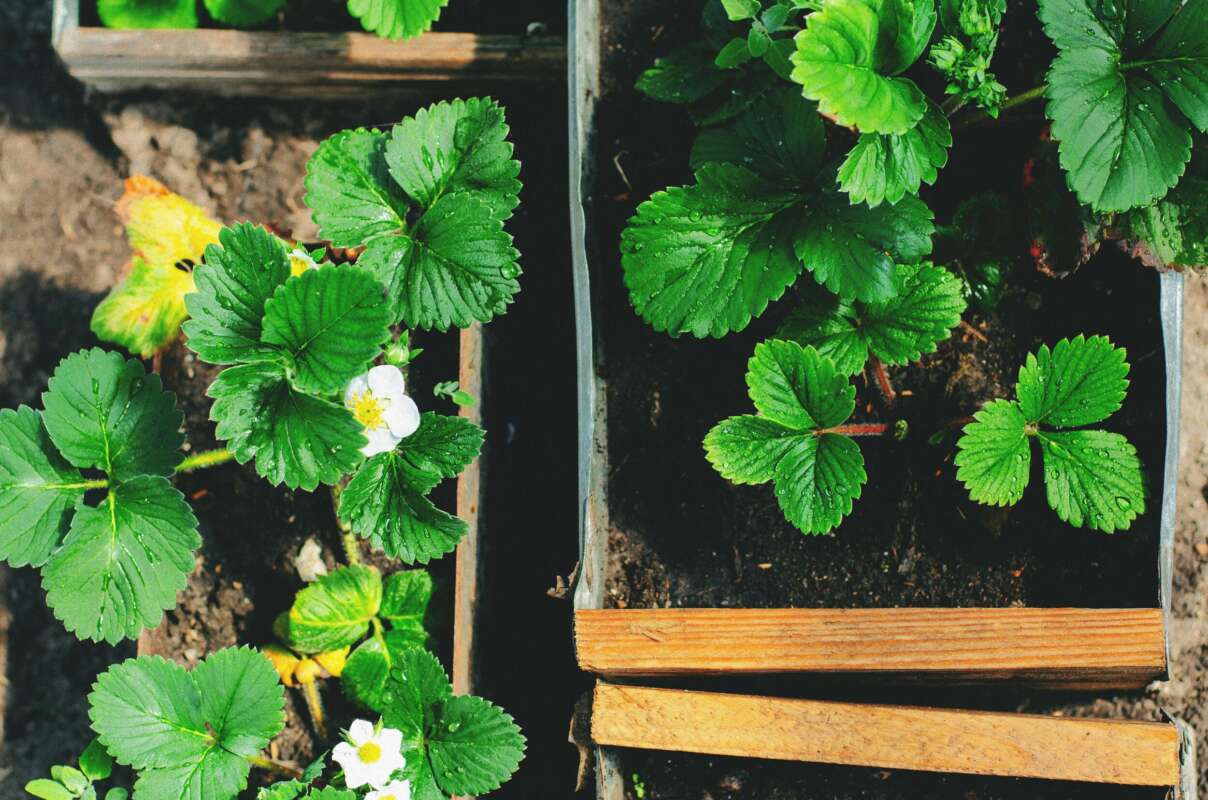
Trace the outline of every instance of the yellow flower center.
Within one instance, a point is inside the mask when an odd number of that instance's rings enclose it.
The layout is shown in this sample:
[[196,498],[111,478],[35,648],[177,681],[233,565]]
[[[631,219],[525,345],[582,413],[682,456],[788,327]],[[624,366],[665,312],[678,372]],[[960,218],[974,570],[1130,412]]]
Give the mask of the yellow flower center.
[[374,396],[370,390],[354,396],[351,409],[354,417],[366,430],[384,427],[384,414],[388,401]]
[[371,742],[367,742],[359,746],[357,751],[358,757],[364,764],[372,764],[377,762],[381,757],[381,749],[378,744]]

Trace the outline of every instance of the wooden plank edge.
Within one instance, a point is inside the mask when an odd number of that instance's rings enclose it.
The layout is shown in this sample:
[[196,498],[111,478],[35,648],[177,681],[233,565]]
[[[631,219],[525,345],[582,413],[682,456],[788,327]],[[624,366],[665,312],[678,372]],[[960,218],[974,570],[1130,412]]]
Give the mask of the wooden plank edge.
[[591,736],[597,745],[892,769],[1163,787],[1175,787],[1180,781],[1180,735],[1174,724],[1064,717],[790,699],[614,685],[600,682],[595,689]]
[[582,609],[575,611],[575,654],[582,670],[612,677],[785,674],[849,674],[975,682],[1012,680],[1060,687],[1139,688],[1166,674],[1166,641],[1161,609],[896,608],[892,609]]
[[[455,694],[472,694],[476,683],[475,634],[481,570],[479,548],[479,512],[482,495],[481,454],[459,476],[457,482],[456,515],[467,523],[467,533],[457,547],[455,559],[455,594],[454,605],[452,681]],[[476,398],[475,405],[460,407],[459,415],[479,426],[482,421],[483,387],[482,368],[484,347],[482,325],[475,323],[459,333],[459,386]]]

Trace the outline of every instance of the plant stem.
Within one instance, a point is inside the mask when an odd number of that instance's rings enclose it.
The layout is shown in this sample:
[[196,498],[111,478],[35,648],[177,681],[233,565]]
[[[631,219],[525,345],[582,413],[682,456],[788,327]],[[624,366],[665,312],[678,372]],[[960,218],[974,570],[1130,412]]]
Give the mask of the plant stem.
[[342,534],[342,540],[345,558],[346,562],[350,565],[361,564],[359,542],[349,525],[340,520],[336,511],[339,507],[342,492],[344,488],[344,483],[336,483],[329,488],[333,504],[333,511]]
[[830,434],[838,434],[853,437],[872,437],[889,435],[893,427],[887,423],[856,423],[815,430],[815,435]]
[[176,469],[176,473],[186,473],[222,464],[231,461],[235,456],[230,450],[223,448],[213,450],[197,452],[182,460]]
[[325,715],[321,698],[318,689],[316,680],[302,681],[301,685],[308,709],[317,732],[321,739],[326,739],[327,733]]
[[297,779],[302,777],[302,770],[294,766],[262,756],[250,756],[246,758],[250,764],[265,771],[285,776],[292,779]]
[[89,479],[75,482],[56,484],[48,484],[45,488],[53,490],[73,490],[80,489],[85,490],[106,488],[110,485],[108,479]]
[[888,407],[892,407],[895,403],[897,398],[897,394],[893,388],[883,362],[875,356],[870,356],[869,363],[876,383],[885,400]]
[[[1000,107],[1000,113],[1005,112],[1039,99],[1044,96],[1047,85],[1041,85],[1007,99]],[[984,109],[978,109],[973,113],[953,122],[952,128],[956,130],[963,129],[993,119]]]

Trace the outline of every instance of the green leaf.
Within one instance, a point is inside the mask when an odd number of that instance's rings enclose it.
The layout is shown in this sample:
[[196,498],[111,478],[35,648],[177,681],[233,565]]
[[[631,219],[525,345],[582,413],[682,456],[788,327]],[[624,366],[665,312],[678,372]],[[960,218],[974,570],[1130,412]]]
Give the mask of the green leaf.
[[0,557],[12,566],[39,566],[45,562],[67,533],[73,516],[83,499],[85,488],[81,474],[61,457],[48,436],[39,413],[25,406],[15,409],[0,409],[0,505],[6,510],[0,521]]
[[753,18],[758,14],[761,9],[761,3],[757,0],[720,0],[728,18],[731,21],[740,21]]
[[1105,336],[1084,337],[1080,335],[1072,340],[1062,339],[1051,349],[1043,344],[1035,354],[1029,354],[1024,366],[1020,369],[1017,393],[1021,410],[1029,422],[1047,424],[1060,428],[1076,427],[1102,421],[1119,409],[1127,392],[1129,367],[1124,349],[1115,347]]
[[147,375],[140,361],[124,359],[120,354],[95,348],[71,354],[59,363],[42,397],[44,406],[43,420],[50,437],[64,457],[77,467],[103,469],[112,479],[122,480],[139,475],[170,475],[181,459],[183,414],[176,409],[174,394],[163,391],[159,375]]
[[198,26],[195,0],[97,0],[97,11],[102,24],[110,28],[129,29],[190,29]]
[[395,630],[412,633],[422,645],[428,638],[425,628],[425,621],[430,611],[430,605],[434,589],[433,578],[427,570],[402,570],[394,573],[386,579],[379,615]]
[[772,480],[781,509],[789,521],[805,533],[828,533],[849,513],[867,478],[859,448],[849,437],[829,430],[845,422],[854,409],[855,389],[830,360],[820,356],[816,350],[783,340],[770,340],[757,346],[747,372],[748,389],[759,416],[743,415],[723,420],[705,436],[706,457],[722,476],[738,483],[762,483]]
[[813,348],[803,348],[795,342],[773,339],[757,345],[754,356],[749,360],[746,380],[752,401],[761,415],[783,425],[801,430],[833,427],[846,421],[854,409],[855,389],[844,375],[836,369],[834,363],[822,357]]
[[322,577],[298,593],[294,603],[285,619],[284,630],[280,631],[286,644],[295,651],[308,654],[340,649],[358,641],[366,635],[371,620],[377,615],[382,599],[382,579],[374,567],[351,564]]
[[355,532],[391,557],[400,559],[407,563],[424,563],[454,550],[467,530],[465,522],[436,508],[424,495],[433,485],[434,475],[425,472],[417,473],[408,461],[395,452],[377,454],[367,460],[341,493],[338,515]]
[[489,97],[438,103],[418,111],[413,118],[406,118],[392,129],[385,156],[392,177],[420,207],[429,209],[441,196],[467,194],[483,202],[497,219],[506,219],[518,203],[520,163],[513,158],[513,146],[507,139],[509,131],[503,108]]
[[1052,135],[1060,142],[1060,160],[1079,199],[1099,211],[1120,211],[1147,204],[1163,196],[1179,179],[1191,154],[1191,126],[1208,133],[1208,28],[1201,23],[1208,10],[1208,0],[1192,0],[1184,6],[1170,0],[1129,5],[1129,14],[1119,14],[1088,0],[1042,0],[1039,17],[1059,50],[1048,75],[1046,112],[1052,121]]
[[467,327],[475,321],[488,322],[494,315],[503,313],[519,288],[519,256],[495,209],[468,192],[442,195],[415,224],[408,236],[382,237],[372,241],[358,260],[358,265],[372,271],[386,287],[396,320],[402,320],[408,327],[447,330],[450,326]]
[[427,736],[427,754],[437,783],[444,792],[457,795],[482,794],[496,790],[514,774],[524,756],[525,740],[511,716],[495,705],[481,698],[472,696],[448,697],[439,704]]
[[820,111],[841,125],[857,127],[862,133],[902,134],[917,124],[926,111],[926,98],[912,80],[894,76],[907,68],[925,45],[930,29],[923,35],[926,5],[931,5],[930,26],[935,26],[934,4],[921,0],[916,5],[903,0],[830,0],[823,7],[806,18],[806,28],[796,35],[796,51],[791,58],[794,67],[791,78],[802,86],[805,97],[819,102]]
[[682,104],[697,102],[725,84],[728,76],[714,65],[714,51],[704,42],[696,42],[674,51],[670,55],[656,59],[655,64],[640,75],[636,83],[636,89],[651,98],[663,102]]
[[249,768],[247,757],[258,754],[284,726],[284,693],[273,668],[264,656],[248,648],[226,648],[211,655],[190,673],[176,664],[152,655],[128,660],[111,667],[99,676],[89,696],[90,716],[101,741],[117,761],[141,772],[135,787],[136,796],[149,800],[210,797],[220,800],[232,798],[246,787]]
[[975,421],[965,426],[963,434],[957,443],[958,452],[954,462],[957,467],[957,477],[969,490],[971,499],[984,504],[1000,506],[1013,505],[1020,500],[1029,481],[1031,460],[1031,451],[1026,430],[1027,420],[1016,403],[1000,399],[991,402],[973,416]]
[[307,164],[304,201],[313,211],[313,219],[319,227],[320,235],[337,247],[358,247],[384,234],[396,234],[406,229],[406,218],[409,202],[402,190],[390,177],[385,155],[387,136],[379,131],[360,128],[340,132],[322,142]]
[[723,69],[733,69],[751,60],[752,54],[748,47],[746,39],[736,37],[726,44],[719,52],[714,62],[717,67]]
[[887,364],[904,365],[934,351],[958,323],[966,307],[961,282],[944,268],[930,265],[912,265],[897,267],[897,294],[885,302],[848,304],[820,291],[813,292],[785,321],[778,333],[780,337],[815,347],[821,355],[833,359],[841,372],[851,375],[862,370],[870,353]]
[[185,304],[191,318],[183,324],[189,346],[204,362],[223,365],[279,358],[277,349],[261,341],[262,325],[266,303],[273,294],[290,276],[290,263],[282,242],[263,228],[246,223],[240,223],[220,231],[220,245],[207,246],[203,264],[195,268],[194,275],[197,291],[185,297]]
[[1157,203],[1128,212],[1125,221],[1128,251],[1146,264],[1160,269],[1208,269],[1208,169],[1208,161],[1201,155],[1202,149],[1193,158],[1187,172],[1176,187]]
[[143,628],[158,625],[163,611],[173,607],[194,566],[194,552],[201,544],[196,520],[184,498],[166,479],[156,476],[141,476],[124,481],[110,490],[107,500],[98,508],[82,507],[75,514],[63,546],[52,555],[43,569],[43,584],[51,610],[78,638],[115,643],[124,638],[134,638]]
[[241,465],[254,459],[257,472],[275,485],[282,484],[311,491],[320,483],[335,484],[343,475],[353,472],[364,459],[359,452],[366,442],[362,427],[343,406],[299,392],[290,385],[281,367],[275,364],[257,363],[224,369],[206,391],[214,401],[210,418],[217,423],[216,436],[227,443]]
[[381,713],[386,709],[386,690],[388,678],[395,665],[401,661],[405,652],[411,649],[424,647],[427,639],[426,633],[420,638],[413,629],[384,631],[381,635],[375,634],[358,646],[348,657],[341,674],[341,686],[350,699],[366,708]]
[[364,29],[387,39],[404,39],[413,38],[429,30],[449,0],[348,0],[348,10],[351,15],[359,19]]
[[76,795],[61,784],[56,781],[43,778],[30,781],[24,786],[25,792],[42,800],[75,800]]
[[872,208],[883,202],[896,203],[905,196],[917,194],[922,184],[933,184],[938,175],[938,170],[946,164],[952,140],[948,119],[933,102],[927,101],[927,112],[915,126],[903,134],[893,135],[862,134],[857,143],[849,152],[838,172],[840,187],[854,203],[865,202]]
[[110,789],[105,793],[104,800],[129,800],[129,793],[125,788],[119,787],[115,787]]
[[298,780],[291,780],[287,781],[280,781],[269,786],[259,788],[255,800],[296,800],[308,791],[308,784]]
[[114,760],[99,740],[93,739],[85,749],[79,759],[80,768],[89,780],[96,781],[108,779],[112,773]]
[[821,166],[826,144],[825,128],[814,104],[802,98],[798,92],[786,87],[769,94],[756,103],[752,111],[739,117],[731,124],[703,129],[697,137],[691,152],[690,163],[693,169],[715,162],[742,166],[777,184],[811,184]]
[[399,444],[395,451],[405,464],[405,468],[412,485],[424,492],[434,488],[443,479],[456,477],[479,455],[485,434],[481,428],[463,417],[446,416],[432,412],[425,412],[421,415],[419,428]]
[[1078,527],[1088,527],[1108,533],[1127,528],[1144,509],[1145,493],[1140,461],[1134,447],[1120,434],[1096,430],[1080,430],[1037,434],[1044,461],[1046,493],[1049,504],[1063,521]]
[[433,654],[421,648],[411,648],[402,652],[399,660],[390,674],[386,691],[386,707],[383,713],[383,722],[385,726],[401,730],[406,743],[414,744],[423,738],[434,706],[452,695],[452,686],[441,664]]
[[53,779],[57,781],[75,795],[81,795],[89,786],[90,782],[82,772],[68,765],[57,765],[51,767],[50,771]]
[[257,26],[273,18],[285,4],[286,0],[205,0],[205,5],[209,13],[215,20],[236,27],[250,27]]
[[353,378],[364,372],[380,353],[382,345],[390,336],[390,312],[383,298],[382,286],[371,273],[358,267],[329,265],[317,269],[309,269],[282,284],[264,306],[263,341],[278,346],[292,356],[291,384],[302,391],[317,394],[338,392]]

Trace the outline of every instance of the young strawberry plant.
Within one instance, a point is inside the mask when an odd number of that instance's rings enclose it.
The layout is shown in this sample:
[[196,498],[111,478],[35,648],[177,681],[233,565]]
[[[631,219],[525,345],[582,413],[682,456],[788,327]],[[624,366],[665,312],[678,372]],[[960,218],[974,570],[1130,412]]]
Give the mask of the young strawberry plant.
[[1034,440],[1040,449],[1047,502],[1062,520],[1077,527],[1088,527],[1108,533],[1127,528],[1144,509],[1145,495],[1142,467],[1135,448],[1122,434],[1084,427],[1100,423],[1119,410],[1128,389],[1126,352],[1102,336],[1077,338],[1060,340],[1052,349],[1044,345],[1020,368],[1015,400],[995,400],[977,413],[958,442],[957,475],[975,502],[1006,507],[1020,501],[1030,480]]

